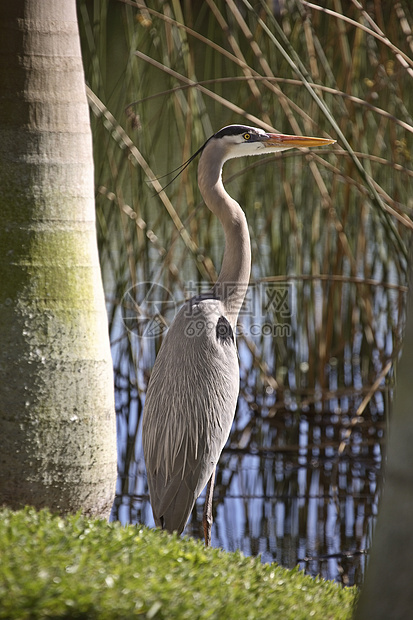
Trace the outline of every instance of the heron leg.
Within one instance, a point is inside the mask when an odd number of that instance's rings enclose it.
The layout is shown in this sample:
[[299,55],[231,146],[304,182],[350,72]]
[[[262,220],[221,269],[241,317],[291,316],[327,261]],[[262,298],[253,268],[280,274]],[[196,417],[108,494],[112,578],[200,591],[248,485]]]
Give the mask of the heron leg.
[[213,521],[212,512],[212,505],[214,486],[215,472],[215,468],[208,482],[204,507],[203,516],[203,524],[205,544],[206,547],[210,546],[211,542],[211,530]]

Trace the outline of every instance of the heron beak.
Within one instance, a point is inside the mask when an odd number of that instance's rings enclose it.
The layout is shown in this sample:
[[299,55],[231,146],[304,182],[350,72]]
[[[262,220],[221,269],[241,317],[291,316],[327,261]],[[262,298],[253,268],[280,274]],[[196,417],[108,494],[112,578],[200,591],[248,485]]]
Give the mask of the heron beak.
[[297,147],[302,148],[314,147],[332,144],[337,140],[314,137],[296,136],[277,134],[271,134],[269,133],[263,136],[263,145],[266,147],[278,147],[282,149]]

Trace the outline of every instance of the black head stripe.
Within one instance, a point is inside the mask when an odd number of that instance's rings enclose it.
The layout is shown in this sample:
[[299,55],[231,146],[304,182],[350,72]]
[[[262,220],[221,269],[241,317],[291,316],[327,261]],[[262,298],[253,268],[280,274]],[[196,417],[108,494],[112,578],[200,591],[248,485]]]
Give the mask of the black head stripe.
[[216,337],[221,343],[225,343],[234,342],[234,336],[232,328],[229,322],[224,316],[220,316],[217,322],[216,327]]
[[232,125],[223,128],[216,133],[215,133],[213,137],[218,139],[224,137],[224,136],[241,135],[245,133],[256,133],[255,129],[250,127],[241,125]]

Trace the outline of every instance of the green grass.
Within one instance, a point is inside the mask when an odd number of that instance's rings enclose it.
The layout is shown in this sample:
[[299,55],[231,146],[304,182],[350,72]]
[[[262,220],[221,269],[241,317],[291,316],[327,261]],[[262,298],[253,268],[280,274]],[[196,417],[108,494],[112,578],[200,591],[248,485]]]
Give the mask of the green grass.
[[182,539],[143,527],[123,526],[118,522],[109,524],[103,521],[87,519],[79,515],[66,518],[55,516],[46,511],[36,512],[32,508],[18,512],[4,511],[0,512],[0,618],[24,620],[42,618],[100,619],[161,618],[280,618],[293,620],[316,618],[325,620],[350,618],[356,595],[356,589],[344,589],[331,582],[311,578],[296,570],[288,570],[275,565],[264,565],[256,558],[246,558],[240,552],[228,553],[215,549],[205,549],[202,544],[190,539]]

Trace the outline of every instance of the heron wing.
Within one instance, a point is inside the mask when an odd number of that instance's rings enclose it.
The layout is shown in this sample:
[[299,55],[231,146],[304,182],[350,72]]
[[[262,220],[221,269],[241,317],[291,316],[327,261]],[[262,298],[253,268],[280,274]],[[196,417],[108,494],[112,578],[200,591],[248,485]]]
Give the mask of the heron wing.
[[144,409],[143,432],[143,445],[152,507],[156,524],[172,531],[182,532],[197,498],[209,480],[228,437],[234,416],[239,387],[239,373],[236,347],[231,327],[223,315],[221,304],[216,300],[203,300],[198,303],[187,303],[177,315],[162,345],[153,369]]

